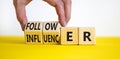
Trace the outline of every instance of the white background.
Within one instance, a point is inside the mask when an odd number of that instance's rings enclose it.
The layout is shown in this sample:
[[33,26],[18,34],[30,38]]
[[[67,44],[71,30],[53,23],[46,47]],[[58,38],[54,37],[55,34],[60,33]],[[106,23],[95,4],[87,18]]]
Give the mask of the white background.
[[[96,32],[97,36],[120,36],[120,0],[72,0],[72,12],[70,21],[67,26],[68,27],[94,27],[96,28]],[[15,12],[13,4],[13,0],[0,0],[0,35],[24,35],[24,32],[22,31],[18,21],[17,21]],[[55,7],[53,7],[49,5],[45,2],[41,0],[33,0],[30,4],[26,6],[26,10],[27,16],[30,22],[31,21],[56,21],[58,20],[56,12],[54,8]]]

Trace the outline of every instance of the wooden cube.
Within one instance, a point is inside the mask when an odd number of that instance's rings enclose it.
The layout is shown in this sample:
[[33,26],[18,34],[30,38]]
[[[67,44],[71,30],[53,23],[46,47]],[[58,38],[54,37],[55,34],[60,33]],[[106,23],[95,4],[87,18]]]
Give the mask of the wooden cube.
[[59,44],[60,42],[59,43],[60,39],[60,28],[61,26],[58,21],[52,21],[50,22],[44,22],[43,25],[43,44]]
[[38,44],[42,44],[42,22],[28,22],[25,27],[24,34],[24,38],[25,36],[26,43]]
[[73,28],[61,27],[61,44],[78,44],[78,28]]
[[79,44],[89,44],[87,45],[92,44],[96,44],[95,29],[96,28],[79,28]]

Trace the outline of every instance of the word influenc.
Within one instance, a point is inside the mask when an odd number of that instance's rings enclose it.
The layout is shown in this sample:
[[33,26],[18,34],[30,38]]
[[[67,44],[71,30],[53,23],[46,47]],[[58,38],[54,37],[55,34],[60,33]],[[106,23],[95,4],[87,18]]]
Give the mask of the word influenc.
[[73,27],[61,27],[59,23],[60,22],[54,21],[50,21],[52,22],[28,22],[25,27],[24,35],[26,42],[26,43],[35,44],[74,44],[78,45],[79,44],[94,44],[96,43],[95,32],[95,28],[87,28],[81,27],[83,28]]

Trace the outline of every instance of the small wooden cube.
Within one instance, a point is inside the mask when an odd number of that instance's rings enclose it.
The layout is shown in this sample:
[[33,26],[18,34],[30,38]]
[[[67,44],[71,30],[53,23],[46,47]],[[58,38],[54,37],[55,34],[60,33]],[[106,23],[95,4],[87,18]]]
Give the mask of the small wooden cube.
[[78,28],[73,28],[61,27],[61,44],[76,44],[77,46],[78,42]]
[[96,44],[95,29],[96,28],[79,28],[79,44],[88,44],[88,45],[92,44]]
[[58,21],[51,21],[49,22],[44,22],[43,25],[43,44],[59,44],[60,42],[59,43],[60,39],[60,28],[61,26]]
[[42,22],[28,22],[25,27],[24,34],[24,38],[25,36],[26,43],[38,44],[42,44]]

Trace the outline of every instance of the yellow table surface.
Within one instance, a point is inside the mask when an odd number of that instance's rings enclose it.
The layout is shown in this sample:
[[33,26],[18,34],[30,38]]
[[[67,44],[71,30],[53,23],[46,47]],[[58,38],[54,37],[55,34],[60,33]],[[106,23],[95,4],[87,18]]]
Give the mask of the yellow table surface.
[[23,36],[0,36],[0,59],[120,59],[120,37],[97,37],[96,40],[96,45],[41,45],[25,44],[25,41]]

